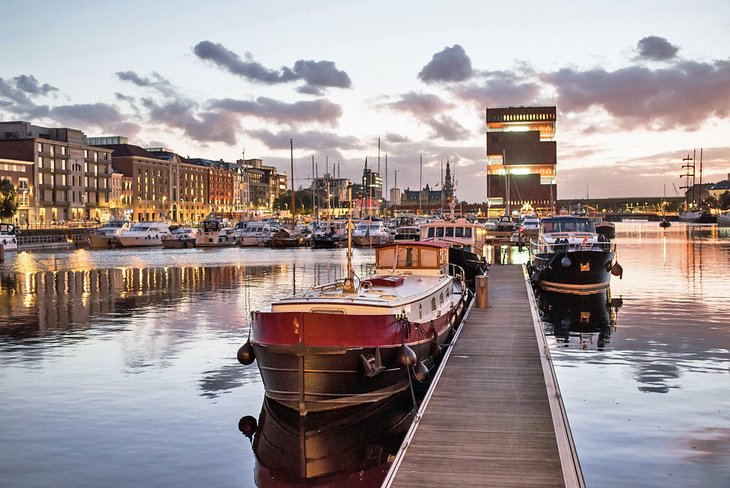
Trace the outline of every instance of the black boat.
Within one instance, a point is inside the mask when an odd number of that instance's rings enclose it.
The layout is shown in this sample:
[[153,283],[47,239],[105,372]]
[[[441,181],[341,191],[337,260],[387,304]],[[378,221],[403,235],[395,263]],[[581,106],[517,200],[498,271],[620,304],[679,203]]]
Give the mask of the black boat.
[[616,246],[601,235],[596,232],[594,222],[587,217],[567,216],[556,216],[541,219],[539,239],[531,241],[531,252],[530,273],[532,282],[542,290],[581,294],[597,293],[608,288],[611,274],[622,276],[623,271],[620,265],[614,261]]

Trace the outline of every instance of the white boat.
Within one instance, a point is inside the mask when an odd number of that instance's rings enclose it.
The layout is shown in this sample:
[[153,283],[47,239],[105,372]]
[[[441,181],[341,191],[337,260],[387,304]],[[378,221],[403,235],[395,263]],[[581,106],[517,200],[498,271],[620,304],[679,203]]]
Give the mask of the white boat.
[[359,222],[352,234],[352,240],[354,246],[367,247],[382,245],[391,241],[391,237],[382,220],[368,219]]
[[719,227],[730,227],[730,212],[724,212],[726,213],[719,214],[717,217],[717,223]]
[[121,234],[129,229],[130,225],[129,221],[123,220],[111,220],[103,226],[99,228],[93,233],[88,236],[89,245],[93,249],[108,249],[118,245],[117,237]]
[[196,246],[196,237],[198,232],[197,229],[186,227],[178,227],[171,230],[171,234],[163,237],[162,244],[164,248],[188,248]]
[[222,220],[211,217],[202,222],[202,227],[196,237],[196,247],[217,247],[234,245],[236,241],[235,231],[231,226],[226,226]]
[[259,221],[254,221],[237,224],[236,237],[237,241],[240,246],[261,246],[266,245],[271,235],[271,228],[269,222]]
[[4,247],[4,251],[17,251],[18,247],[17,242],[17,230],[14,225],[2,223],[0,226],[0,242]]
[[171,233],[169,224],[161,222],[149,221],[151,222],[141,222],[134,225],[128,230],[124,232],[117,237],[119,244],[123,247],[143,247],[162,246],[162,238]]
[[449,263],[461,267],[464,271],[468,285],[473,286],[475,277],[484,273],[487,268],[486,259],[487,232],[483,225],[469,221],[464,218],[448,221],[433,221],[420,225],[420,241],[446,243],[450,246],[449,251]]

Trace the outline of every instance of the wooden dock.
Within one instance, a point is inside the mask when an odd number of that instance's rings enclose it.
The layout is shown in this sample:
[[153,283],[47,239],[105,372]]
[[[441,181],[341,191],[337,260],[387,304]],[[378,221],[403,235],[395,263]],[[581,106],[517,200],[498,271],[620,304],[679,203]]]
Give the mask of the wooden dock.
[[532,292],[523,267],[519,265],[493,265],[489,273],[489,309],[472,308],[461,328],[421,408],[419,417],[412,427],[383,485],[397,487],[452,486],[493,487],[585,487],[584,481],[566,418]]

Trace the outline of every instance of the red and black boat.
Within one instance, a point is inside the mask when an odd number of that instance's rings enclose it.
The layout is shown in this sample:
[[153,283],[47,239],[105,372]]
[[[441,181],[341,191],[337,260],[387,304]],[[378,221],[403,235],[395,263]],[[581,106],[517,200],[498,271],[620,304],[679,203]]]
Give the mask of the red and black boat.
[[268,398],[297,411],[301,414],[381,401],[408,388],[411,381],[426,381],[453,329],[463,315],[469,295],[462,273],[454,277],[450,273],[448,243],[403,242],[384,245],[376,249],[376,274],[366,278],[355,278],[350,263],[348,247],[348,278],[312,289],[298,296],[282,299],[271,304],[270,309],[252,313],[252,336],[239,351],[238,360],[245,364],[257,361]]

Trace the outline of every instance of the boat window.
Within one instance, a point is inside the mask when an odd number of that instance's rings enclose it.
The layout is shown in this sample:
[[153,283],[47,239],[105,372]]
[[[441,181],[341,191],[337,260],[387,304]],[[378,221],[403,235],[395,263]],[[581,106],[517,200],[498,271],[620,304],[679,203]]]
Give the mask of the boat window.
[[472,228],[468,227],[463,230],[465,230],[464,237],[469,238],[473,237],[472,236]]
[[380,225],[378,224],[371,224],[370,226],[370,230],[373,231],[379,231],[380,229]]
[[456,227],[455,230],[455,237],[461,238],[464,237],[464,228],[460,227]]
[[435,296],[431,298],[431,309],[432,311],[436,310],[437,306],[436,305],[436,300]]
[[428,229],[428,233],[427,237],[431,238],[435,237],[434,236],[435,231],[433,227],[429,227]]
[[421,263],[423,267],[432,268],[438,267],[438,249],[421,249]]
[[436,230],[436,237],[444,237],[444,228],[442,227],[438,227]]
[[446,237],[454,237],[454,228],[452,227],[446,227],[445,230]]
[[443,292],[441,292],[439,298],[439,304],[443,304],[444,301]]
[[406,267],[414,267],[414,249],[411,247],[404,248],[399,248],[398,258],[398,262],[397,264],[399,268]]
[[383,267],[392,267],[395,254],[395,248],[385,248],[387,249],[378,250],[377,261],[378,266]]

